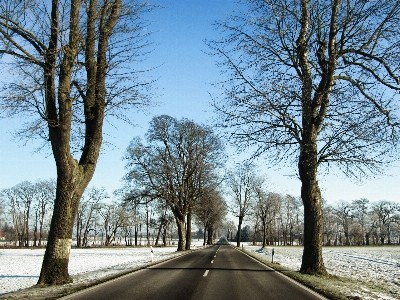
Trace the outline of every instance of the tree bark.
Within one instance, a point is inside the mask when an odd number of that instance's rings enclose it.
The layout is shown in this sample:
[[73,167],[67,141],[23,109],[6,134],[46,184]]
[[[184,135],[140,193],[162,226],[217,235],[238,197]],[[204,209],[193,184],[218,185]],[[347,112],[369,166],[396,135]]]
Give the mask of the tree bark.
[[309,274],[316,274],[323,275],[327,273],[323,263],[322,252],[322,208],[321,193],[316,176],[317,172],[317,149],[316,142],[310,138],[316,136],[314,131],[310,130],[309,136],[311,141],[304,143],[301,152],[299,163],[299,173],[302,184],[301,191],[301,195],[304,206],[304,248],[301,268],[300,271]]
[[266,217],[263,217],[262,221],[263,225],[263,239],[262,248],[265,248],[266,246],[266,240],[267,230],[266,221]]
[[178,235],[179,239],[178,242],[178,247],[177,251],[182,251],[186,250],[186,235],[185,222],[185,218],[181,219],[177,217],[174,218],[176,218],[176,222],[178,229]]
[[208,228],[207,231],[208,232],[207,245],[212,245],[213,243],[213,237],[214,231],[212,226]]
[[237,247],[240,247],[241,239],[241,227],[243,219],[243,216],[239,216],[238,232],[237,233]]
[[190,210],[187,215],[187,221],[186,238],[186,250],[190,250],[191,239],[192,221],[192,214]]

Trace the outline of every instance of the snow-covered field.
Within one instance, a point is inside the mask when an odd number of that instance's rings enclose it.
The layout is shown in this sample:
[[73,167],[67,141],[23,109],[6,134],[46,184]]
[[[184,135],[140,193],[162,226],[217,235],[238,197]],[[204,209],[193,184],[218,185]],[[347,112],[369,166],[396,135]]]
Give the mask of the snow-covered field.
[[[323,247],[323,257],[325,266],[330,274],[344,277],[348,277],[365,282],[371,283],[372,286],[384,286],[386,291],[391,295],[389,296],[380,295],[378,299],[400,299],[400,246],[381,246],[377,247]],[[303,247],[278,246],[280,247],[274,247],[274,261],[284,266],[294,270],[300,270]],[[260,249],[260,246],[248,246],[244,245],[245,249],[249,250],[261,256],[266,256],[271,257],[272,247]],[[362,289],[361,285],[359,293],[362,299],[367,299],[366,295],[362,295]]]
[[[69,274],[74,277],[74,283],[82,282],[96,279],[143,266],[147,264],[151,261],[151,252],[149,247],[130,248],[95,248],[71,249],[69,268]],[[29,249],[0,249],[0,295],[30,287],[37,283],[45,250],[41,249],[27,248]],[[154,262],[167,259],[177,255],[176,247],[170,247],[160,248],[154,247]],[[201,246],[203,241],[197,241],[193,243],[192,249]]]
[[[380,295],[370,298],[366,297],[366,293],[358,292],[362,299],[400,299],[400,247],[395,245],[390,247],[323,247],[323,255],[326,268],[331,274],[345,277],[349,277],[371,283],[376,286],[384,286],[390,296]],[[89,281],[146,265],[151,260],[150,253],[150,248],[144,247],[140,248],[96,248],[72,249],[70,258],[69,271],[74,278],[74,283]],[[0,295],[35,285],[38,279],[44,252],[44,249],[0,249]],[[274,247],[275,252],[274,261],[294,270],[299,270],[301,263],[302,247]],[[158,261],[178,255],[174,246],[165,248],[154,248],[154,261]],[[271,257],[272,247],[262,249],[258,246],[243,245],[245,249],[252,251],[257,255]],[[202,241],[196,242],[197,247],[201,245]]]

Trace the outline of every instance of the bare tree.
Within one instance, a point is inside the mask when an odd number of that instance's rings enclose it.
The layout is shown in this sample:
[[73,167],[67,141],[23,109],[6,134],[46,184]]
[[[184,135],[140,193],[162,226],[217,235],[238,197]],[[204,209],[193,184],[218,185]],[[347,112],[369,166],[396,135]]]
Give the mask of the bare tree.
[[365,231],[366,219],[368,212],[369,199],[363,198],[361,199],[354,200],[351,202],[353,209],[354,217],[360,225],[361,227],[362,242],[361,243],[363,246],[365,243]]
[[372,204],[372,212],[375,216],[377,220],[377,226],[378,226],[380,242],[382,245],[385,244],[385,240],[387,240],[387,244],[391,244],[391,234],[392,236],[391,227],[393,222],[395,222],[399,209],[399,205],[395,203],[388,201],[383,200]]
[[[50,212],[52,211],[56,190],[56,184],[55,180],[40,180],[35,183],[35,193],[36,197],[35,206],[35,228],[34,230],[35,234],[35,238],[34,245],[36,245],[36,238],[37,239],[36,235],[38,230],[39,230],[38,244],[37,245],[41,246],[43,242],[45,222],[47,222],[49,215],[51,216]],[[36,227],[39,225],[39,228]]]
[[256,175],[253,164],[248,163],[244,163],[242,164],[238,164],[234,170],[228,173],[228,177],[226,183],[229,189],[232,196],[232,201],[229,209],[238,219],[237,247],[240,247],[241,237],[241,228],[243,220],[246,215],[251,212],[256,199],[256,189],[259,184],[259,179]]
[[302,183],[301,195],[304,206],[304,249],[301,271],[310,274],[326,274],[322,256],[322,198],[317,177],[319,167],[324,166],[326,171],[335,166],[347,175],[360,179],[371,172],[378,172],[396,156],[392,155],[397,145],[399,124],[397,112],[399,96],[399,42],[398,27],[400,12],[399,0],[381,0],[370,2],[362,0],[348,1],[301,0],[289,3],[285,0],[247,0],[248,10],[217,24],[224,36],[218,41],[208,42],[213,52],[221,57],[220,64],[228,78],[219,83],[224,95],[214,104],[221,120],[219,124],[239,150],[251,149],[254,156],[263,156],[272,164],[286,163],[290,166],[297,166],[298,175]]
[[[188,249],[188,231],[190,234],[190,218],[186,219],[192,210],[198,198],[206,192],[215,188],[219,183],[216,173],[224,160],[223,147],[219,139],[214,135],[210,129],[185,119],[179,121],[169,116],[164,115],[156,117],[151,121],[147,136],[148,145],[144,145],[139,138],[133,140],[127,150],[125,158],[128,172],[125,178],[128,182],[133,182],[138,194],[160,199],[168,205],[174,215],[178,230],[179,241],[178,246],[178,252]],[[184,228],[186,220],[188,227]]]
[[76,218],[77,247],[84,247],[88,246],[88,236],[91,231],[96,234],[94,226],[95,221],[102,202],[105,199],[109,198],[104,188],[98,189],[100,188],[93,187],[85,191],[80,202]]
[[[223,220],[226,214],[227,206],[220,193],[220,192],[214,190],[206,193],[200,197],[195,206],[194,211],[195,216],[198,221],[197,223],[202,225],[204,229],[204,240],[203,245],[208,244],[212,244],[212,238],[216,228],[216,225]],[[208,235],[206,235],[208,231]]]
[[351,204],[345,201],[340,201],[334,210],[335,210],[335,213],[338,224],[340,225],[343,231],[345,238],[345,245],[348,246],[350,245],[349,236],[349,232],[353,217],[353,213]]
[[68,266],[74,220],[81,196],[93,176],[99,155],[103,137],[103,122],[106,114],[124,118],[130,114],[123,111],[130,107],[138,107],[147,101],[147,91],[148,85],[139,81],[137,74],[130,69],[133,62],[140,60],[139,55],[144,54],[147,33],[143,28],[142,14],[150,9],[148,4],[135,1],[111,0],[53,0],[49,1],[33,0],[6,0],[0,2],[0,55],[10,57],[12,68],[19,77],[8,85],[1,96],[2,106],[10,116],[22,113],[34,118],[31,123],[26,125],[20,133],[29,138],[38,136],[50,142],[57,169],[57,189],[52,222],[38,285],[46,285],[63,284],[72,280],[68,273]]
[[102,226],[103,224],[105,238],[104,243],[105,246],[111,246],[116,240],[118,230],[123,227],[126,219],[125,216],[125,212],[119,203],[113,203],[109,204],[103,203],[99,206],[99,213],[103,221]]
[[22,248],[25,238],[25,234],[26,234],[24,218],[25,215],[22,204],[18,199],[18,193],[16,187],[11,188],[3,189],[0,194],[3,203],[7,204],[9,211],[10,216],[11,214],[11,220],[14,231],[14,240]]

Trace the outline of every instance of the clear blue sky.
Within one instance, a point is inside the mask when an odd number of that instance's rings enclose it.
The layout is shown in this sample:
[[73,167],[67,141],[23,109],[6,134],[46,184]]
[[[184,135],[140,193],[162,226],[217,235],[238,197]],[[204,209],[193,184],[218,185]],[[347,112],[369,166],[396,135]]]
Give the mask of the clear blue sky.
[[[117,129],[107,124],[105,130],[106,138],[114,146],[104,147],[93,179],[90,185],[98,187],[104,186],[110,194],[121,186],[120,181],[125,172],[124,163],[121,159],[133,136],[143,136],[153,115],[167,114],[177,118],[186,117],[200,123],[209,123],[212,116],[209,93],[213,90],[211,83],[221,79],[220,71],[215,65],[214,58],[204,54],[208,49],[204,43],[204,39],[211,39],[217,34],[212,25],[215,20],[222,19],[237,7],[234,0],[180,0],[178,1],[156,1],[152,2],[166,7],[157,10],[147,17],[153,21],[151,28],[154,33],[151,38],[155,44],[146,64],[159,67],[152,75],[159,79],[157,85],[159,98],[154,100],[161,102],[160,106],[153,108],[148,115],[138,114],[134,129],[126,124],[117,123]],[[54,159],[49,151],[45,153],[32,153],[37,146],[34,142],[24,146],[22,142],[12,141],[11,133],[18,128],[21,120],[0,120],[0,189],[7,188],[26,180],[35,181],[39,179],[56,178],[56,173]],[[331,204],[339,200],[349,200],[367,198],[372,201],[385,200],[400,202],[400,168],[398,163],[386,173],[392,175],[366,181],[362,185],[358,185],[343,177],[333,176],[320,176],[319,180],[324,198]],[[293,177],[296,169],[274,169],[260,168],[269,178],[271,191],[300,195],[300,181]]]

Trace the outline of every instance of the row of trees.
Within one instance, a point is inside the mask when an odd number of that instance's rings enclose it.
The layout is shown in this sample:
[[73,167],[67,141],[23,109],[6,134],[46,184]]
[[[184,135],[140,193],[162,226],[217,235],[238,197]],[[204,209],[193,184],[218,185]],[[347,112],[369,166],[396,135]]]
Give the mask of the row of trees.
[[[236,241],[238,247],[241,241],[245,241],[241,236],[243,219],[247,219],[246,237],[247,241],[262,242],[262,246],[278,244],[293,245],[295,238],[298,245],[304,243],[304,209],[301,199],[288,195],[283,195],[267,191],[265,177],[259,174],[252,164],[241,164],[236,167],[234,171],[228,173],[226,184],[227,191],[230,195],[231,202],[229,208],[232,213],[238,218],[238,225]],[[390,244],[394,241],[400,244],[400,204],[384,200],[370,204],[368,199],[359,199],[349,202],[341,201],[335,205],[322,204],[322,243],[326,245],[365,245]],[[234,232],[232,223],[227,232]]]
[[55,196],[56,184],[54,180],[40,180],[35,183],[27,181],[22,182],[10,188],[4,189],[0,191],[0,201],[4,214],[3,226],[3,231],[7,239],[15,241],[20,246],[30,246],[33,240],[33,246],[39,246],[43,245],[44,240],[47,236],[49,225],[49,218],[52,214],[53,205]]
[[358,199],[350,202],[342,201],[335,205],[326,205],[323,209],[323,239],[325,245],[371,245],[400,243],[400,205],[397,203],[383,200],[381,201],[370,203],[368,199]]
[[[74,225],[73,235],[74,245],[78,247],[86,247],[94,245],[110,246],[114,244],[131,246],[152,245],[167,245],[167,238],[176,239],[177,231],[171,211],[164,203],[158,200],[148,201],[144,199],[112,201],[104,188],[93,187],[86,190],[81,199]],[[41,180],[35,183],[25,181],[13,187],[0,191],[0,200],[1,216],[0,229],[3,233],[6,241],[12,245],[22,247],[38,247],[46,245],[54,203],[55,191],[55,180]],[[202,198],[194,211],[194,222],[201,231],[205,242],[212,243],[214,230],[220,226],[225,215],[225,203],[219,194],[215,193],[206,198]]]

